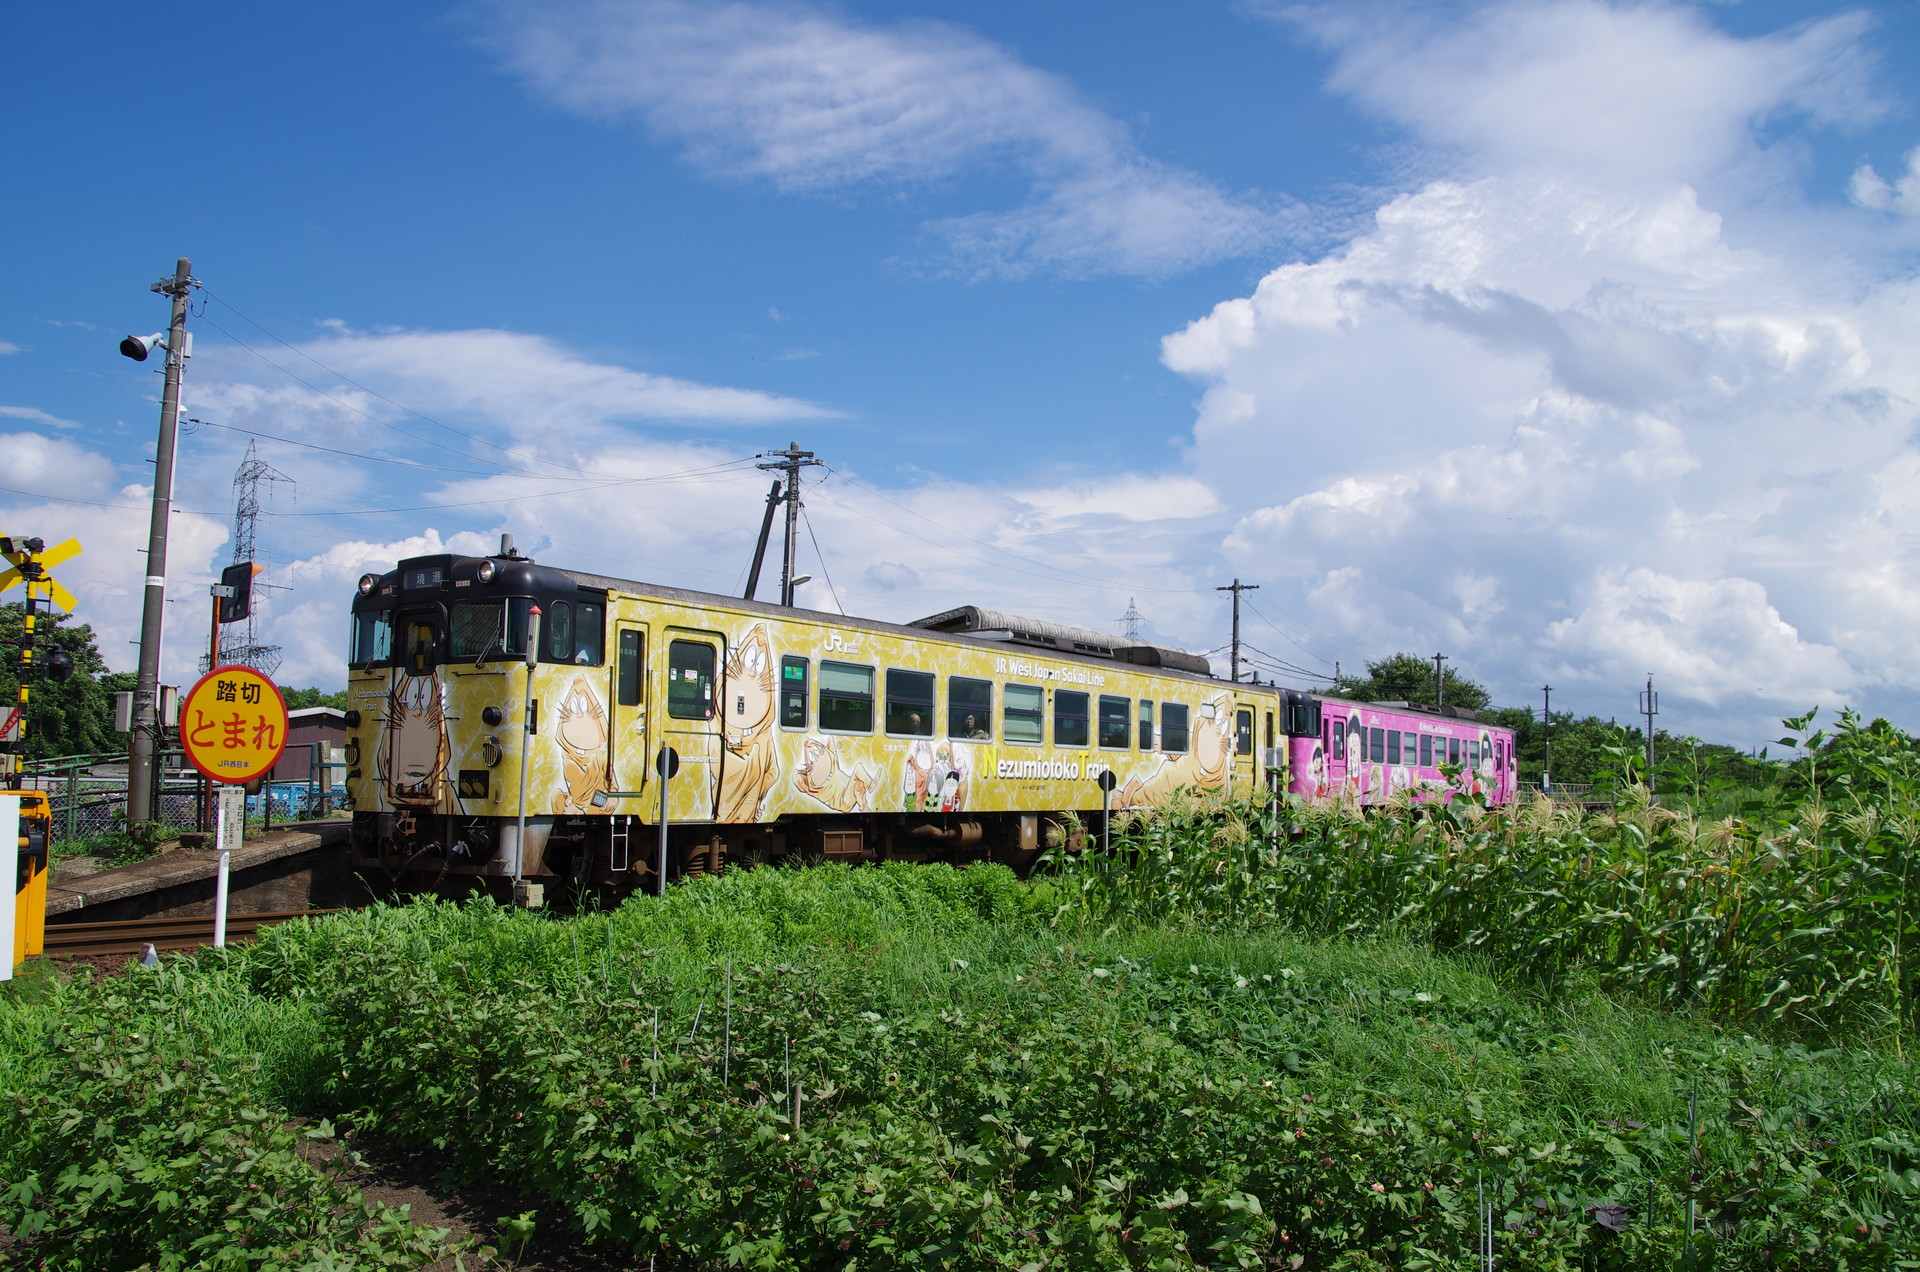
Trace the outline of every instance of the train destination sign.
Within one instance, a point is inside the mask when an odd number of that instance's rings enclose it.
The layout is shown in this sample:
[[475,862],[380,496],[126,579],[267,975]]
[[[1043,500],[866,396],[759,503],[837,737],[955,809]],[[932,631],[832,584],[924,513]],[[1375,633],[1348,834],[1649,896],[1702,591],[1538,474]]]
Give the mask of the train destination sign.
[[212,669],[194,685],[181,705],[179,732],[182,746],[193,766],[212,781],[242,785],[263,776],[275,766],[286,746],[289,717],[282,695],[272,680],[251,667],[232,665]]

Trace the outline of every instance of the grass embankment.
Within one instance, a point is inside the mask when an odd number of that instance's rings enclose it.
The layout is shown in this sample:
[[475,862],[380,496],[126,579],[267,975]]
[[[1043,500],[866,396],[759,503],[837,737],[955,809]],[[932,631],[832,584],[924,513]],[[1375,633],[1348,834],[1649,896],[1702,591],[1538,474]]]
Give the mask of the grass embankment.
[[890,868],[739,872],[565,923],[485,907],[380,909],[272,931],[254,948],[9,1003],[2,1037],[16,1131],[0,1143],[9,1224],[50,1267],[134,1268],[205,1239],[175,1267],[418,1266],[434,1237],[369,1213],[287,1150],[287,1115],[324,1116],[440,1154],[455,1179],[490,1185],[512,1179],[541,1200],[538,1221],[675,1267],[1468,1267],[1489,1229],[1501,1268],[1895,1267],[1920,1255],[1912,1223],[1914,1067],[1883,1051],[1762,1042],[1562,974],[1550,995],[1502,986],[1471,961],[1398,938],[1328,939],[1167,915],[1155,926],[1095,921],[1084,879],[1021,885],[1002,869]]

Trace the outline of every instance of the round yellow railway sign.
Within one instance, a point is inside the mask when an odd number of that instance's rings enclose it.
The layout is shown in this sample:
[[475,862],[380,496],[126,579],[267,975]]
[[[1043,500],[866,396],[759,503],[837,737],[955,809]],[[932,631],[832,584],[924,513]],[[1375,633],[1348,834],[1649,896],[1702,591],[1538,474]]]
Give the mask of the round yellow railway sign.
[[289,718],[284,699],[273,681],[251,667],[232,665],[212,669],[195,684],[181,704],[179,734],[188,759],[203,774],[216,782],[242,785],[264,775],[276,764],[286,746]]

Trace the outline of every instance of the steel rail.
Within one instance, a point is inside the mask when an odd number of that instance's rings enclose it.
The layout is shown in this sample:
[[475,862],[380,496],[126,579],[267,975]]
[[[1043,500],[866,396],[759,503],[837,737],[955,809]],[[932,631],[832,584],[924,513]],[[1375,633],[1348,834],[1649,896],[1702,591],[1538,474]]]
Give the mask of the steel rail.
[[[185,918],[166,918],[66,924],[50,923],[45,927],[44,953],[72,957],[142,953],[149,943],[157,950],[180,950],[212,945],[214,920],[210,915]],[[229,942],[252,938],[260,928],[299,918],[316,917],[341,912],[334,909],[228,915],[227,932]]]

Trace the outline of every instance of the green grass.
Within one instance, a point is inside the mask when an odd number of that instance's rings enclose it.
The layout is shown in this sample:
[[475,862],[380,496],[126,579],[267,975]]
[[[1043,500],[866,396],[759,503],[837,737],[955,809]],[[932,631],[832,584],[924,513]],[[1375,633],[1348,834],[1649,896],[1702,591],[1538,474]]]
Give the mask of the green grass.
[[[1333,937],[1220,919],[1199,907],[1146,923],[1053,923],[1077,894],[1059,879],[1023,885],[1002,868],[893,867],[733,872],[576,920],[431,902],[273,928],[253,947],[183,958],[101,987],[30,978],[0,998],[0,1060],[20,1136],[0,1140],[0,1178],[36,1181],[31,1198],[9,1193],[4,1223],[37,1236],[53,1267],[160,1265],[171,1236],[144,1221],[156,1192],[109,1140],[61,1131],[116,1115],[100,1046],[124,1033],[168,1037],[161,1063],[191,1062],[165,1094],[135,1082],[122,1135],[151,1158],[181,1099],[202,1119],[253,1129],[215,1153],[259,1157],[292,1212],[322,1204],[332,1225],[260,1228],[239,1251],[218,1206],[201,1266],[272,1267],[271,1249],[358,1266],[423,1266],[439,1238],[360,1207],[280,1157],[288,1117],[326,1118],[436,1153],[456,1184],[516,1182],[538,1197],[536,1223],[661,1265],[784,1268],[1467,1268],[1480,1241],[1479,1197],[1490,1199],[1500,1268],[1896,1268],[1917,1259],[1915,1067],[1887,1050],[1761,1040],[1703,1012],[1600,989],[1597,975],[1517,978],[1495,960],[1400,937]],[[105,1208],[86,1195],[108,1174],[144,1204]],[[1629,1207],[1624,1232],[1594,1222],[1603,1206]],[[194,1167],[216,1181],[239,1177],[222,1160]]]

